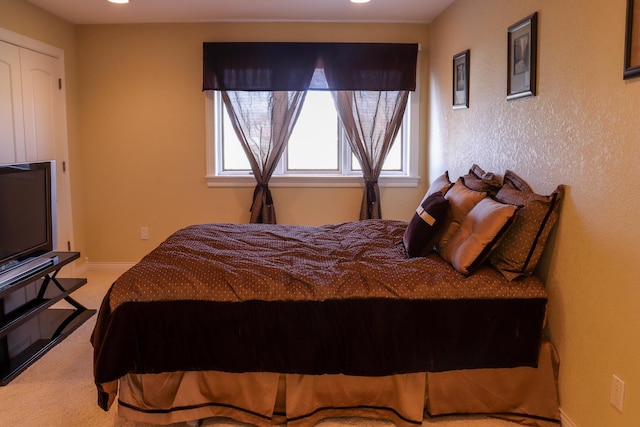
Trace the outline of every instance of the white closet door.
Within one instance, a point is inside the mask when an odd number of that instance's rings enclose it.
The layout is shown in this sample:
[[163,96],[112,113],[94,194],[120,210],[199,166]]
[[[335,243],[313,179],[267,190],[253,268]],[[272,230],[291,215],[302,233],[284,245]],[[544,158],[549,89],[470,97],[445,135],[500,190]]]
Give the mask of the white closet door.
[[60,93],[59,82],[58,59],[26,49],[20,49],[24,120],[25,128],[26,157],[28,161],[50,160],[56,158],[57,127],[56,108],[60,105],[58,98]]
[[20,65],[20,48],[14,45],[0,41],[0,163],[13,163],[27,160],[25,148],[23,116]]

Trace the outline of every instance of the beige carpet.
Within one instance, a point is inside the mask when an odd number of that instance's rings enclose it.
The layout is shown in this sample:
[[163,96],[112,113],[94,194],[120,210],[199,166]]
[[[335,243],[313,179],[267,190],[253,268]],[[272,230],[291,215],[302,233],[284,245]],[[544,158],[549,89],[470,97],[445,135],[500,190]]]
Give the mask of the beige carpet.
[[[118,417],[116,405],[108,412],[103,411],[96,405],[96,393],[92,377],[92,349],[89,339],[95,320],[95,315],[69,337],[51,350],[5,387],[0,387],[0,427],[143,427]],[[91,271],[88,275],[88,284],[74,293],[72,298],[89,308],[98,308],[101,300],[111,282],[118,276],[119,272]],[[515,424],[503,420],[481,417],[438,417],[424,420],[423,427],[513,427]],[[330,419],[319,422],[317,427],[345,427],[350,426],[393,427],[390,423],[376,420],[348,418],[349,419]],[[230,420],[216,419],[208,419],[203,422],[202,426],[229,427],[245,426]],[[187,424],[179,424],[183,427]]]

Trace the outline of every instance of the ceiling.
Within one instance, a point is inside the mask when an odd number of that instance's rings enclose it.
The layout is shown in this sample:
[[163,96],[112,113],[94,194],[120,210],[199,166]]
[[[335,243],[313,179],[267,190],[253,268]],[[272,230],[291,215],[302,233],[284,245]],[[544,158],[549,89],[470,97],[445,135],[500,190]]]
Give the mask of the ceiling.
[[428,23],[455,0],[373,0],[369,3],[361,4],[350,3],[349,0],[130,0],[129,4],[113,4],[103,0],[27,0],[31,3],[74,24],[168,23],[235,21],[357,22],[383,22]]

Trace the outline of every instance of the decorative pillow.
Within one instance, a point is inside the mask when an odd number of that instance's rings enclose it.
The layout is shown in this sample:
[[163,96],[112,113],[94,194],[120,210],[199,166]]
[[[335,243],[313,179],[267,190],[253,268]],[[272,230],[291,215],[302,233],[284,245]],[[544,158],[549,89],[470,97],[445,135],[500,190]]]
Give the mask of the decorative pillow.
[[403,238],[404,247],[409,257],[423,256],[432,251],[440,234],[447,222],[450,202],[438,191],[426,197],[416,210],[405,231]]
[[485,197],[476,204],[467,215],[444,249],[440,254],[443,259],[450,262],[458,272],[469,275],[479,264],[483,262],[499,242],[501,238],[512,223],[518,208],[517,206],[501,203],[489,197]]
[[486,172],[476,164],[473,164],[468,173],[463,176],[464,182],[467,187],[473,190],[486,192],[493,197],[500,189],[502,185],[499,178],[494,174],[490,172]]
[[545,196],[534,193],[527,183],[514,173],[506,170],[503,186],[496,196],[496,199],[504,203],[522,206],[513,227],[506,235],[504,239],[487,260],[509,280],[513,280],[521,276],[531,275],[539,261],[550,232],[557,221],[559,214],[559,205],[564,193],[564,185],[559,185],[552,194]]
[[445,171],[442,175],[435,179],[431,184],[421,202],[421,205],[427,197],[436,192],[440,192],[444,195],[453,184],[449,178],[448,171]]
[[486,197],[486,193],[472,190],[466,187],[462,178],[459,178],[453,186],[445,193],[445,198],[450,201],[451,211],[451,218],[442,235],[437,244],[437,248],[439,252],[446,250],[450,240],[460,226],[471,209],[481,200]]

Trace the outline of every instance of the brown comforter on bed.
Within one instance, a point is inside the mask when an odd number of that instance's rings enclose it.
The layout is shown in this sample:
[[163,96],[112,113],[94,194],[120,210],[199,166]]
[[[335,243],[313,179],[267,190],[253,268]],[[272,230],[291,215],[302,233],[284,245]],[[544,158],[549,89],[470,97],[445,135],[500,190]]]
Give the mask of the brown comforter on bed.
[[401,241],[407,223],[393,220],[371,220],[314,227],[252,224],[209,224],[190,226],[175,233],[114,283],[102,303],[93,335],[95,384],[108,383],[128,373],[153,373],[177,371],[212,370],[227,372],[268,372],[381,376],[401,373],[474,368],[536,366],[546,305],[546,293],[540,281],[533,277],[510,283],[487,265],[469,277],[459,274],[436,254],[423,258],[406,258]]

